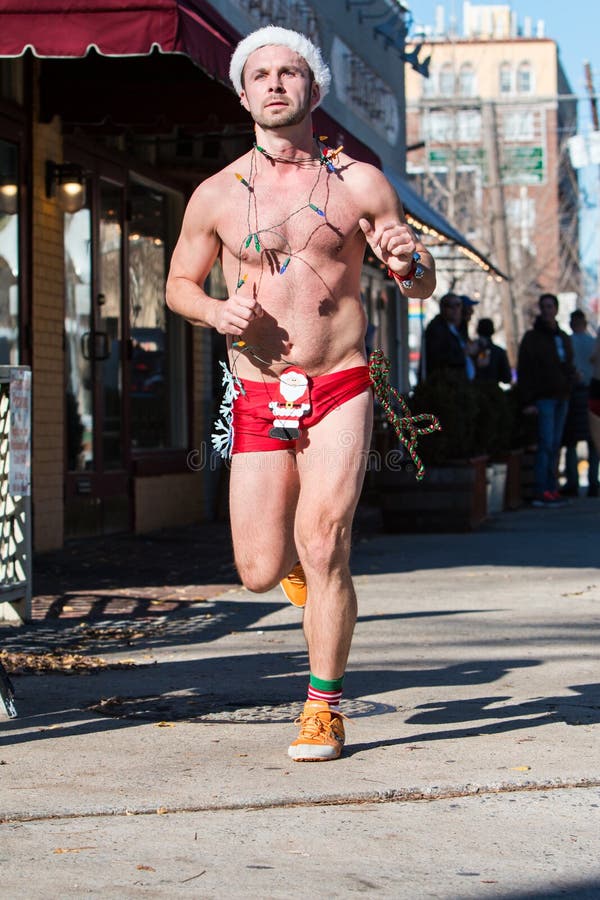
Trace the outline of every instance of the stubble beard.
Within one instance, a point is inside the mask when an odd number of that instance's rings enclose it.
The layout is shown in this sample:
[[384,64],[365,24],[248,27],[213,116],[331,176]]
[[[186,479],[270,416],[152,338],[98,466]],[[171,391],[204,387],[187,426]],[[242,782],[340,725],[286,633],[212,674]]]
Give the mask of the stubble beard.
[[279,115],[276,119],[272,117],[267,118],[267,116],[261,113],[254,117],[255,123],[264,130],[271,131],[275,131],[282,128],[292,127],[301,124],[310,113],[310,102],[308,99],[303,105],[297,109],[287,109]]

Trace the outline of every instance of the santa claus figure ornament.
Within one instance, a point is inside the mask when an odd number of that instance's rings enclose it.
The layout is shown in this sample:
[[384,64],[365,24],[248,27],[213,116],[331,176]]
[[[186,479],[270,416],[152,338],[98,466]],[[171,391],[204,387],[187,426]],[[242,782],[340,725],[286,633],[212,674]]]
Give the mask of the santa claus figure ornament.
[[294,440],[300,438],[300,418],[310,411],[310,397],[307,373],[302,369],[294,365],[285,369],[282,373],[279,380],[279,398],[268,404],[273,414],[274,419],[273,424],[269,432],[269,437],[285,440]]

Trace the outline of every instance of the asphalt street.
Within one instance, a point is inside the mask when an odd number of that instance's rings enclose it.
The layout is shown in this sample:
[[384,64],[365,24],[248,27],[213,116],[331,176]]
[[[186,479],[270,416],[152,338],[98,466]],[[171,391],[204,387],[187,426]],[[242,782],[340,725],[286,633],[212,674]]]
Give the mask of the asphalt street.
[[599,500],[582,498],[559,510],[524,509],[496,516],[473,534],[384,535],[367,518],[357,535],[352,559],[360,612],[345,687],[348,747],[339,762],[295,764],[285,755],[305,693],[308,670],[299,611],[286,604],[279,590],[257,597],[235,583],[225,528],[182,530],[116,544],[116,539],[83,555],[68,550],[40,561],[35,622],[23,629],[2,628],[3,647],[20,666],[14,676],[18,718],[0,718],[0,883],[3,898],[127,897],[286,898],[296,896],[426,898],[600,898],[600,698],[598,644],[600,635]]

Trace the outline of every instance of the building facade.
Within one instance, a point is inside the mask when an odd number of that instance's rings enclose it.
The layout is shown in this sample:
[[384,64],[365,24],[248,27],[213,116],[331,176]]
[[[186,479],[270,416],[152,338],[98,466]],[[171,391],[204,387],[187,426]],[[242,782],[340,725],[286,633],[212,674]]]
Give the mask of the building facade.
[[[239,37],[269,22],[305,31],[320,45],[333,70],[336,87],[315,117],[316,128],[336,146],[343,143],[351,155],[377,165],[404,167],[404,73],[394,37],[385,39],[340,0],[329,4],[188,0],[146,0],[144,4],[79,0],[64,7],[44,0],[26,11],[17,0],[0,0],[0,363],[33,367],[32,446],[33,542],[38,552],[60,546],[67,539],[124,530],[138,532],[212,517],[225,506],[226,471],[211,452],[210,433],[222,390],[218,361],[224,357],[224,341],[204,328],[192,328],[167,310],[164,301],[165,279],[187,200],[200,181],[251,147],[252,125],[228,81],[228,62]],[[364,260],[363,297],[371,322],[370,338],[393,357],[398,373],[405,368],[396,320],[398,293],[377,260]],[[227,296],[220,270],[215,266],[208,289],[215,296]],[[381,0],[382,12],[392,12],[403,42],[403,16]]]
[[[222,392],[219,361],[225,358],[224,339],[206,329],[193,328],[169,312],[164,303],[165,279],[187,200],[201,181],[251,148],[252,125],[228,81],[228,63],[239,37],[272,22],[306,32],[321,48],[333,71],[333,89],[314,117],[316,130],[354,157],[385,169],[407,195],[407,209],[424,228],[428,216],[455,241],[464,239],[406,187],[403,47],[406,28],[403,7],[390,0],[348,4],[343,0],[322,4],[293,0],[137,0],[133,2],[78,0],[64,4],[43,0],[24,9],[20,0],[0,0],[0,363],[33,367],[32,452],[33,542],[38,552],[60,546],[68,539],[126,530],[138,533],[219,515],[226,505],[227,471],[211,451],[210,435]],[[391,360],[395,383],[408,384],[407,305],[377,259],[365,256],[361,292],[369,319],[368,346],[381,346]],[[216,265],[207,284],[212,296],[226,297],[226,286]]]
[[422,54],[430,55],[430,79],[424,79],[407,69],[407,141],[414,149],[408,154],[407,175],[430,203],[440,209],[471,240],[493,255],[501,269],[511,278],[503,283],[458,263],[453,252],[439,254],[440,289],[457,289],[480,300],[479,315],[493,318],[514,360],[517,341],[529,324],[540,291],[556,292],[573,305],[581,284],[578,231],[579,186],[567,152],[567,139],[576,132],[576,103],[563,70],[556,42],[545,37],[543,23],[526,23],[522,31],[508,5],[480,6],[464,3],[463,35],[447,34],[441,8],[435,28],[424,29]]

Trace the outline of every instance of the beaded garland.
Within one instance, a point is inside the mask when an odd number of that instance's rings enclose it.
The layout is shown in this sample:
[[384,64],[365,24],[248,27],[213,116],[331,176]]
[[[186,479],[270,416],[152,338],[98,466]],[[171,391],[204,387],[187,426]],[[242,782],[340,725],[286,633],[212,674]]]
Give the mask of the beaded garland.
[[[405,401],[398,392],[389,382],[390,361],[384,354],[382,350],[376,350],[371,353],[369,360],[369,372],[376,396],[385,411],[386,417],[392,426],[399,440],[406,448],[416,468],[416,480],[422,480],[426,469],[417,453],[417,436],[429,434],[443,430],[436,415],[425,413],[413,416]],[[398,416],[392,405],[392,399],[396,400],[400,407],[403,417]],[[424,425],[419,423],[429,423]]]

